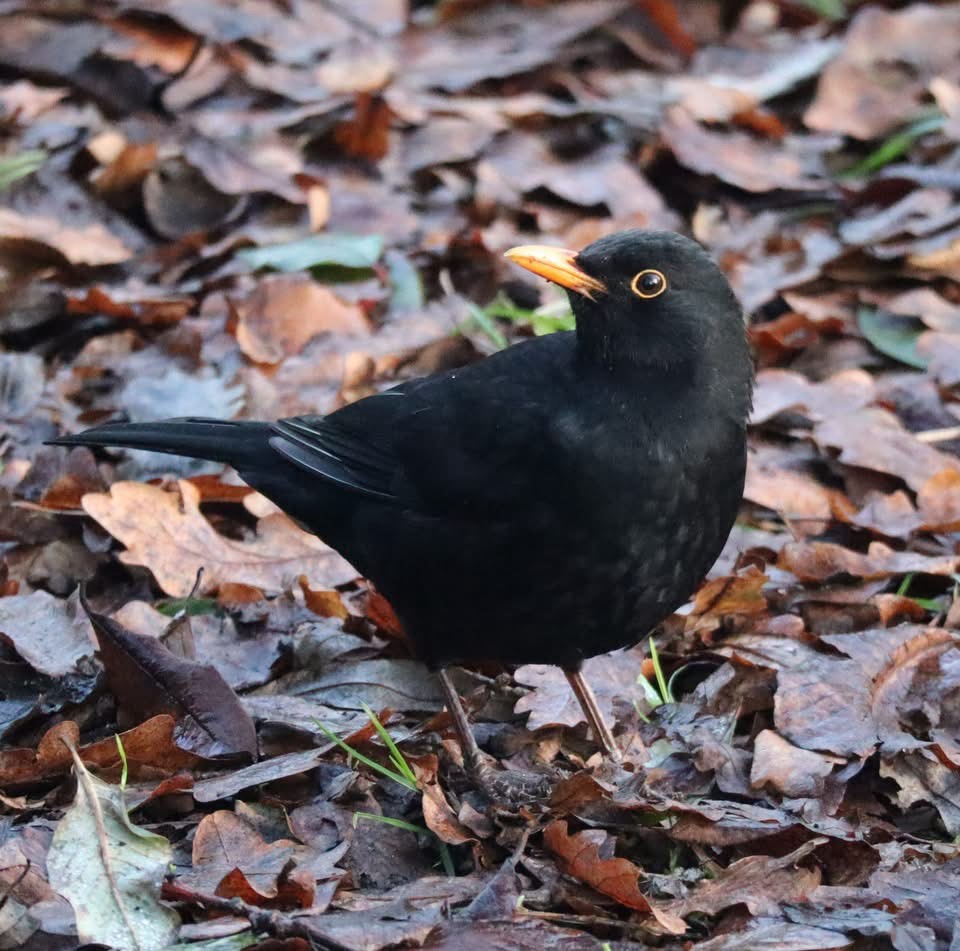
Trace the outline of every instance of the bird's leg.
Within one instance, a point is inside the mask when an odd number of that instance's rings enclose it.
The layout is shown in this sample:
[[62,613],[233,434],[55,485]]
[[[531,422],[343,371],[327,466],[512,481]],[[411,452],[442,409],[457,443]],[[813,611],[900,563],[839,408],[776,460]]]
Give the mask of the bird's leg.
[[464,760],[464,764],[469,774],[476,777],[483,773],[484,763],[481,752],[471,729],[467,716],[457,692],[453,685],[445,668],[440,668],[437,673],[444,695],[447,708],[450,714],[461,748]]
[[489,799],[492,804],[514,809],[521,805],[544,801],[548,798],[556,777],[542,773],[519,770],[497,770],[491,764],[490,758],[481,752],[472,731],[460,699],[445,669],[441,668],[438,675],[463,755],[465,770],[477,789]]
[[621,754],[615,743],[612,733],[607,725],[599,708],[595,695],[587,682],[584,678],[579,668],[573,669],[564,668],[564,673],[580,705],[593,734],[606,756],[616,762],[620,762]]

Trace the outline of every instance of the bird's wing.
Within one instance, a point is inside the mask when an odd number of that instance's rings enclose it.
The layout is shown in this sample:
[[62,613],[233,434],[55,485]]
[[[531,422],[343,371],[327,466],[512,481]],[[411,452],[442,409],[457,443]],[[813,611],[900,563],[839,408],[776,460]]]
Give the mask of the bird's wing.
[[[363,496],[418,509],[426,513],[455,513],[480,515],[495,508],[502,510],[530,501],[531,489],[543,476],[545,413],[534,372],[523,373],[523,364],[539,365],[518,353],[507,360],[492,358],[460,371],[411,382],[351,404],[327,416],[298,416],[275,423],[270,445],[288,460],[321,478]],[[522,344],[497,357],[524,349]]]
[[342,410],[328,416],[304,415],[281,420],[274,424],[270,443],[273,449],[306,471],[346,489],[365,496],[389,501],[397,499],[396,479],[400,463],[394,450],[391,424],[402,418],[409,409],[409,399],[405,399],[401,388],[363,399],[352,405],[353,411],[348,415]]

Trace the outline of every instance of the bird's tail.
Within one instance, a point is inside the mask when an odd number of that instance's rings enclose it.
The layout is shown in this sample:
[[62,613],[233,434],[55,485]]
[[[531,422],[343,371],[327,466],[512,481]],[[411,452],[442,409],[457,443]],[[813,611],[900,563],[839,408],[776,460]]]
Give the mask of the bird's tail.
[[189,417],[152,422],[136,423],[108,423],[71,436],[64,436],[49,442],[56,445],[132,448],[185,456],[229,464],[239,469],[262,458],[268,447],[270,424],[261,422],[221,420]]

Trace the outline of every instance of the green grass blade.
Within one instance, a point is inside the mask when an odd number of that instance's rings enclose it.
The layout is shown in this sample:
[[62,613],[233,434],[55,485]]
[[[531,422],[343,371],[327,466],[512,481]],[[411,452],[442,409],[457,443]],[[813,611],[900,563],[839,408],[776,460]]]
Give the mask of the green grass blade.
[[122,766],[120,781],[120,789],[125,790],[128,779],[128,763],[123,743],[119,734],[115,734],[115,740],[121,760]]
[[426,828],[397,818],[380,815],[362,811],[357,811],[353,813],[353,826],[356,827],[361,819],[372,821],[402,829],[417,834],[434,834]]
[[841,179],[862,177],[877,171],[906,153],[916,140],[925,134],[942,128],[944,121],[944,115],[938,113],[923,116],[890,137],[857,164],[839,174]]
[[912,572],[905,575],[900,584],[896,592],[897,596],[907,596],[907,592],[908,592],[916,574]]
[[0,190],[5,189],[20,179],[26,177],[39,169],[44,163],[48,157],[46,152],[41,150],[31,150],[0,158]]
[[467,305],[472,319],[498,349],[506,349],[508,345],[506,337],[486,311],[468,300]]
[[637,677],[637,682],[642,688],[644,692],[645,698],[649,706],[654,709],[662,704],[664,701],[657,689],[646,677],[643,673],[639,673]]
[[416,787],[417,777],[405,759],[395,742],[374,712],[365,702],[361,706],[390,752],[390,757],[399,772],[407,778]]
[[649,637],[649,644],[651,657],[660,693],[664,703],[673,703],[674,699],[664,676],[658,652],[653,637]]
[[333,742],[342,749],[351,757],[362,763],[379,774],[394,781],[416,793],[418,789],[415,782],[411,782],[407,777],[362,754],[350,746],[338,737],[325,725],[318,721],[314,721],[320,730]]

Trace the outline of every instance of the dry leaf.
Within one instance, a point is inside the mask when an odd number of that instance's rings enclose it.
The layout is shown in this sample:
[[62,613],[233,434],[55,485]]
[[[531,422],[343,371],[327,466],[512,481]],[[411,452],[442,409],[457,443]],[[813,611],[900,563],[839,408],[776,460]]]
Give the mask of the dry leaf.
[[287,517],[278,513],[259,520],[256,537],[248,541],[235,541],[218,534],[199,510],[200,493],[193,484],[181,480],[179,494],[151,485],[129,482],[114,483],[109,494],[88,494],[82,499],[85,511],[128,547],[120,557],[125,563],[146,566],[153,572],[162,589],[173,597],[186,597],[193,589],[199,569],[203,569],[201,592],[210,592],[227,582],[247,584],[273,593],[291,588],[302,574],[316,586],[332,587],[356,577],[356,573],[343,558],[310,533],[302,531]]
[[343,302],[330,290],[306,276],[298,274],[283,274],[264,277],[250,296],[236,305],[239,318],[236,333],[239,344],[248,357],[259,363],[279,363],[286,357],[298,354],[311,339],[325,332],[361,336],[369,334],[370,326],[360,306]]
[[587,830],[571,836],[567,832],[568,823],[562,819],[549,824],[544,831],[544,844],[560,858],[564,871],[629,908],[653,914],[661,926],[670,934],[683,934],[687,927],[678,915],[665,912],[647,899],[639,890],[638,883],[642,870],[625,858],[601,858],[600,847],[609,837],[601,830]]

